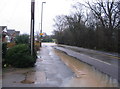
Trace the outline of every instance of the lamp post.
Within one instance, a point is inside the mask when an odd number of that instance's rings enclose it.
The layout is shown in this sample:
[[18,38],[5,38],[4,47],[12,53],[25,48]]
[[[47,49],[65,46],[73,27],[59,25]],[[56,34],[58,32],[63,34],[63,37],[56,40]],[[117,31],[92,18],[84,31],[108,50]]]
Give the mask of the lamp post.
[[35,4],[35,0],[31,0],[31,21],[30,34],[30,45],[31,51],[31,55],[33,55],[34,49],[34,14]]
[[42,43],[42,26],[43,14],[43,4],[47,2],[42,2],[41,9],[41,24],[40,37],[40,48],[42,45],[41,46]]

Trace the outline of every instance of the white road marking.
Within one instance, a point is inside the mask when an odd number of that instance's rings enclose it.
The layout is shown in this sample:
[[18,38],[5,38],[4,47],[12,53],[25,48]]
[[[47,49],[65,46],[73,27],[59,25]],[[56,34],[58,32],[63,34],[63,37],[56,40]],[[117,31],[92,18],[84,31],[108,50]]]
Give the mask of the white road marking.
[[[102,61],[98,59],[85,55],[86,56],[89,58],[94,59],[92,60],[96,60],[100,62],[104,63],[108,65],[113,65],[107,62],[103,61]],[[82,55],[84,55],[83,53]]]
[[[82,55],[92,59],[103,63],[109,65],[113,65],[107,62],[103,61],[102,61],[98,59],[91,57],[87,55],[76,52],[77,53],[82,56]],[[73,50],[67,49],[69,52],[69,50],[71,51]],[[66,52],[64,49],[62,51]],[[74,53],[76,51],[71,52]],[[61,50],[60,48],[59,50]]]
[[98,59],[92,58],[93,59],[104,63],[109,65],[113,65],[107,62],[102,61]]

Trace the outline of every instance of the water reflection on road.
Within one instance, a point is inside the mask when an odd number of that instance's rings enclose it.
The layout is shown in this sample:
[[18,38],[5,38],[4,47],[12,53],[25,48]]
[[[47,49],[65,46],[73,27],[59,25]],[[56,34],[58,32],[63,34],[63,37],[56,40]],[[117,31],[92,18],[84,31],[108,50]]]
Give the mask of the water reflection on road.
[[97,70],[93,67],[74,58],[69,56],[62,52],[58,50],[54,49],[55,44],[53,43],[44,43],[42,47],[38,53],[38,60],[37,58],[36,66],[32,68],[6,68],[3,72],[3,87],[117,87],[118,85],[116,80],[111,78],[105,74],[104,74]]
[[70,67],[75,74],[76,75],[72,78],[68,80],[65,80],[63,86],[66,87],[117,87],[118,85],[117,80],[115,79],[113,79],[105,74],[102,73],[97,70],[93,67],[76,59],[67,55],[64,53],[60,51],[56,50],[55,51],[55,52],[68,67]]

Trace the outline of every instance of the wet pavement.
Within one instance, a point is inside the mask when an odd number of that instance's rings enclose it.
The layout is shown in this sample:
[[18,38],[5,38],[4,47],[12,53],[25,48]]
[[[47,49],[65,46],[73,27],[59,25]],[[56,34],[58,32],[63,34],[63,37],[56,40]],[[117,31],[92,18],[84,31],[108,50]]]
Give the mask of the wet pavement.
[[36,64],[37,65],[33,68],[22,69],[14,68],[10,68],[4,69],[3,74],[3,87],[59,87],[63,84],[64,80],[67,80],[73,76],[74,74],[69,67],[66,66],[55,53],[53,48],[49,44],[47,45],[43,45],[41,49],[40,50],[39,52],[38,50],[38,58]]
[[38,58],[35,67],[31,68],[26,68],[22,69],[18,68],[7,68],[3,70],[3,87],[117,87],[118,85],[116,80],[97,70],[93,67],[79,60],[69,56],[65,54],[65,53],[58,50],[54,49],[55,45],[54,43],[44,43],[43,42],[42,47],[38,53]]

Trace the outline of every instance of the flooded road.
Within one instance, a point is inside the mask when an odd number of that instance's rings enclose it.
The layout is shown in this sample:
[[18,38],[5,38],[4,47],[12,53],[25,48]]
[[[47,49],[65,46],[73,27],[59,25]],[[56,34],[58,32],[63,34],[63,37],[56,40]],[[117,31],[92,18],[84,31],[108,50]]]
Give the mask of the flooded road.
[[62,52],[57,50],[55,50],[56,53],[67,66],[70,67],[75,74],[74,77],[72,77],[69,81],[64,83],[64,87],[116,87],[118,86],[117,81],[117,80],[111,78],[105,74],[102,73],[98,71],[93,67],[85,63],[81,62],[78,60],[74,58],[69,56]]
[[[101,60],[101,58],[105,60],[109,60],[111,60],[111,59],[109,59],[109,55],[107,58],[107,59],[106,58],[106,57],[98,55],[100,56],[97,58],[91,57],[91,55],[89,55],[79,52],[77,52],[73,50],[64,48],[65,47],[60,47],[56,46],[55,48],[61,51],[66,53],[68,55],[76,58],[80,61],[81,61],[93,66],[98,70],[110,76],[115,79],[117,79],[120,83],[120,78],[119,71],[118,71],[120,68],[120,66],[118,65],[120,61],[117,61],[116,59],[112,59],[113,60],[116,60],[116,63],[117,64],[112,64],[105,61]],[[85,51],[90,51],[88,49]]]
[[111,78],[108,76],[98,71],[93,67],[74,58],[70,56],[69,56],[61,51],[54,49],[55,44],[53,43],[44,43],[43,45],[42,43],[42,48],[37,52],[38,58],[34,68],[7,68],[3,70],[3,87],[117,87],[118,85],[116,80]]

